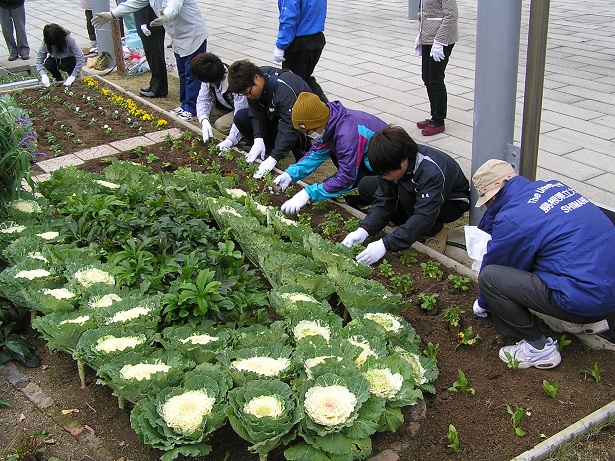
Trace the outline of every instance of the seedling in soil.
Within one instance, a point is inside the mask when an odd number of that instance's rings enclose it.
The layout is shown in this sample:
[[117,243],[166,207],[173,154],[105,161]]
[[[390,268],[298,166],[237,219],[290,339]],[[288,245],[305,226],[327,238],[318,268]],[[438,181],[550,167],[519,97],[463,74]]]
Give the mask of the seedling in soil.
[[236,162],[238,167],[242,170],[246,170],[249,164],[248,163],[244,155],[240,155],[236,157]]
[[144,155],[144,151],[142,146],[138,146],[133,149],[133,153],[138,157],[140,157]]
[[246,180],[246,186],[248,190],[251,194],[255,194],[259,191],[260,187],[260,185],[257,180],[256,180],[251,177]]
[[348,218],[344,224],[345,229],[349,232],[353,232],[359,228],[360,221],[358,219],[354,218]]
[[432,260],[420,264],[421,270],[422,268],[423,275],[437,280],[441,280],[443,276],[443,272],[440,268],[440,263]]
[[475,388],[470,387],[467,379],[464,373],[461,369],[458,369],[458,379],[452,385],[452,386],[448,388],[448,391],[455,392],[460,392],[464,394],[470,394],[475,395]]
[[601,371],[598,366],[598,362],[596,361],[593,366],[594,367],[586,369],[579,372],[579,373],[585,374],[584,375],[585,380],[589,374],[592,377],[596,383],[600,383],[601,375]]
[[213,174],[219,175],[221,171],[221,165],[220,165],[216,162],[213,159],[209,167],[209,172]]
[[390,263],[389,263],[385,258],[379,266],[379,274],[383,277],[391,278],[394,274],[394,271]]
[[516,407],[514,412],[508,404],[506,407],[509,415],[511,415],[511,424],[517,436],[522,437],[526,434],[519,426],[521,420],[523,416],[524,410],[522,407]]
[[167,134],[163,137],[163,141],[169,144],[173,144],[174,140],[171,134]]
[[318,225],[321,230],[322,234],[326,236],[330,236],[334,235],[340,231],[340,227],[338,223],[334,221],[331,221],[327,220],[322,223]]
[[473,335],[472,327],[470,326],[463,332],[458,333],[457,338],[457,344],[454,349],[455,351],[462,345],[474,346],[478,339],[480,339],[480,334]]
[[[49,432],[44,429],[33,434],[28,434],[24,428],[23,433],[19,439],[17,434],[6,448],[0,452],[1,459],[12,460],[30,460],[41,459],[43,454],[46,450],[45,439],[49,436]],[[14,454],[8,454],[9,451],[14,451]],[[4,455],[8,455],[5,459]],[[18,444],[17,445],[13,447],[14,444]]]
[[390,278],[391,286],[394,291],[401,294],[404,293],[408,294],[411,292],[413,285],[413,280],[409,274],[403,274],[398,276],[394,276]]
[[430,341],[427,345],[427,349],[423,351],[424,355],[429,358],[434,359],[432,360],[437,361],[437,355],[439,351],[439,343],[436,343],[435,345],[431,342]]
[[469,284],[470,280],[469,278],[451,274],[447,278],[452,282],[453,288],[454,288],[463,292],[465,292],[469,290]]
[[420,304],[421,309],[425,310],[429,312],[433,310],[437,301],[437,299],[439,295],[438,293],[433,293],[435,294],[428,295],[424,293],[419,293],[418,296],[419,300],[422,301],[421,306]]
[[155,154],[149,154],[146,159],[147,164],[151,164],[156,162],[160,160]]
[[5,407],[9,408],[13,406],[13,405],[12,401],[6,398],[0,398],[0,407]]
[[181,148],[182,143],[178,140],[174,140],[171,146],[171,151],[179,151]]
[[325,209],[327,206],[327,201],[321,201],[314,203],[312,206],[314,209],[321,210]]
[[461,308],[454,306],[450,306],[443,311],[443,315],[442,320],[446,323],[453,327],[459,327],[460,316],[465,312]]
[[295,189],[291,184],[289,187],[288,186],[284,192],[285,195],[290,198],[295,195]]
[[571,344],[572,341],[566,338],[566,335],[562,335],[557,342],[557,347],[559,352],[560,351],[565,347]]
[[507,364],[508,368],[513,370],[517,370],[520,364],[520,360],[517,359],[516,356],[512,356],[509,352],[505,352],[505,355],[507,359]]
[[297,219],[298,223],[302,225],[309,226],[311,225],[312,215],[309,213],[301,213],[297,215]]
[[399,257],[400,262],[406,266],[410,266],[417,263],[417,255],[416,251],[412,250],[408,250],[408,251],[403,252]]
[[459,440],[457,431],[454,425],[450,424],[449,423],[449,427],[447,437],[449,444],[446,446],[450,447],[456,454],[459,450]]
[[208,145],[209,153],[210,155],[214,155],[216,156],[220,155],[221,152],[219,147],[218,147],[217,143],[212,140]]
[[173,165],[169,162],[163,162],[165,163],[161,163],[163,164],[161,165],[163,169],[170,169],[172,166]]
[[559,389],[559,385],[556,381],[552,384],[550,384],[547,380],[543,380],[542,383],[542,387],[547,394],[548,395],[552,398],[555,398],[558,390]]

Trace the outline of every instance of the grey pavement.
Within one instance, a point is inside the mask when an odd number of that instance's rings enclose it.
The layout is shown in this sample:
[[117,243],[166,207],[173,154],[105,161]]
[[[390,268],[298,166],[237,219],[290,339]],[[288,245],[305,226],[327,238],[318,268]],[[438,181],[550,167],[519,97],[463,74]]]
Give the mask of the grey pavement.
[[[448,116],[445,133],[431,137],[422,137],[414,122],[428,118],[429,106],[420,75],[420,58],[413,57],[412,50],[418,24],[408,19],[407,0],[329,0],[325,34],[328,42],[315,73],[329,99],[339,99],[348,107],[366,111],[405,128],[418,143],[430,145],[445,151],[458,160],[469,178],[472,152],[473,104],[477,0],[458,0],[460,35],[447,69],[446,82],[449,95]],[[541,179],[559,178],[593,200],[615,209],[615,3],[595,0],[558,0],[551,2],[545,83],[537,177]],[[247,58],[260,65],[276,65],[271,57],[277,32],[277,0],[225,0],[221,2],[198,1],[210,31],[207,50],[216,53],[226,62]],[[85,48],[88,44],[84,14],[77,0],[26,0],[27,30],[32,52],[31,64],[40,44],[44,23],[56,22],[68,28]],[[515,145],[520,144],[528,22],[530,2],[525,0],[523,4],[515,131]],[[0,68],[8,66],[6,45],[0,42]]]

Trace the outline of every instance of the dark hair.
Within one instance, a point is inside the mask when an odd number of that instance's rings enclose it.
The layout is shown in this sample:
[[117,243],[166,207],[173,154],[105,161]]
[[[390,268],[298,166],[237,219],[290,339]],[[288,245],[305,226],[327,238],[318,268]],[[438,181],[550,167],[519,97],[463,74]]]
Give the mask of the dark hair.
[[49,53],[53,52],[52,51],[52,47],[55,47],[57,52],[63,52],[66,47],[66,37],[70,32],[61,26],[55,23],[51,23],[44,26],[43,31],[43,40],[46,46]]
[[248,60],[240,60],[235,62],[229,67],[228,76],[229,88],[232,92],[241,94],[248,88],[254,85],[254,75],[264,76],[262,69]]
[[389,126],[374,134],[369,143],[368,152],[368,160],[373,171],[379,175],[383,175],[400,169],[402,161],[407,159],[411,168],[414,165],[418,151],[418,146],[403,128],[392,125]]
[[193,76],[202,82],[209,83],[216,83],[220,82],[224,79],[225,67],[223,63],[217,55],[205,52],[197,55],[191,60],[189,69],[192,76]]

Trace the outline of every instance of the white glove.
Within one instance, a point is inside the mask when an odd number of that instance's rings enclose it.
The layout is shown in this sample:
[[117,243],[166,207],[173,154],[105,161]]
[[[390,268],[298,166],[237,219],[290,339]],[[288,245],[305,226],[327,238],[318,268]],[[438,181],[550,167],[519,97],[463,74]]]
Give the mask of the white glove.
[[114,19],[114,18],[111,12],[98,12],[91,21],[91,24],[96,28],[98,28]]
[[438,62],[442,61],[445,57],[444,53],[443,44],[440,43],[435,40],[434,39],[434,44],[432,45],[430,55],[434,60],[434,61]]
[[204,143],[206,144],[213,135],[213,133],[211,125],[208,119],[203,119],[201,123],[202,127],[202,138]]
[[274,179],[273,183],[279,186],[282,191],[286,190],[286,189],[290,184],[292,182],[292,178],[291,177],[287,172],[283,172],[283,173]]
[[369,235],[367,231],[360,227],[357,230],[350,233],[346,236],[342,242],[343,245],[349,248],[351,248],[365,241],[365,240]]
[[293,197],[282,204],[281,209],[284,213],[289,214],[293,214],[297,213],[300,209],[308,203],[309,197],[305,189],[303,189],[293,196]]
[[365,265],[370,266],[382,258],[383,258],[386,253],[386,250],[382,238],[380,240],[370,243],[365,250],[358,255],[356,259],[359,262]]
[[474,303],[473,306],[473,312],[475,316],[482,318],[486,318],[488,314],[488,310],[481,308],[477,299]]
[[154,20],[150,22],[150,27],[157,27],[169,22],[172,18],[171,17],[164,14],[164,10],[161,10],[159,16]]
[[42,75],[41,76],[41,84],[45,87],[49,87],[50,85],[50,81],[49,77],[45,74],[44,74]]
[[247,163],[253,163],[256,158],[260,156],[264,161],[266,150],[263,138],[254,138],[254,142],[252,147],[246,156]]
[[273,58],[276,62],[281,63],[285,61],[284,55],[285,51],[284,50],[279,48],[276,46],[273,53]]
[[414,55],[418,57],[421,57],[422,55],[422,46],[419,40],[420,38],[420,33],[418,33],[414,43]]
[[141,24],[140,28],[145,36],[151,36],[151,32],[148,27],[147,24]]
[[257,171],[253,176],[253,178],[257,179],[261,178],[267,173],[271,171],[275,166],[277,162],[277,160],[270,156],[260,164],[259,167]]
[[230,149],[234,144],[234,143],[231,139],[227,137],[224,141],[220,142],[217,146],[221,153],[226,151]]
[[74,84],[75,78],[75,77],[71,75],[66,78],[63,84],[63,85],[68,87],[68,86],[72,85],[73,82]]

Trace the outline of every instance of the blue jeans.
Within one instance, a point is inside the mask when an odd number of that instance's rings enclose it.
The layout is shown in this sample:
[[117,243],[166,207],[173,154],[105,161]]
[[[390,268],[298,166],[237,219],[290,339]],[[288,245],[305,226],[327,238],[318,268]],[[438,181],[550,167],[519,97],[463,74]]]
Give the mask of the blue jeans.
[[198,49],[188,56],[181,57],[176,53],[174,53],[180,82],[180,95],[179,97],[182,109],[194,115],[196,114],[196,102],[201,86],[201,82],[193,76],[191,74],[189,70],[191,59],[197,55],[206,52],[207,44],[207,40],[205,40]]

